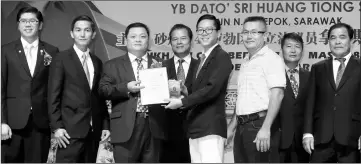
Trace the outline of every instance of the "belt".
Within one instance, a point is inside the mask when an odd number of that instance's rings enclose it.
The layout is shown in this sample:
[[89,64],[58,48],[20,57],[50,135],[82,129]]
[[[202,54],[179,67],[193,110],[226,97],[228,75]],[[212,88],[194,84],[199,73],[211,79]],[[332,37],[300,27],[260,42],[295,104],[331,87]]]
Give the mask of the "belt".
[[136,114],[138,117],[142,117],[145,118],[149,117],[149,114],[146,112],[136,112]]
[[243,125],[255,120],[259,120],[258,119],[266,116],[267,114],[267,110],[263,110],[265,111],[259,111],[261,112],[254,113],[247,115],[239,115],[237,116],[237,120],[238,124]]

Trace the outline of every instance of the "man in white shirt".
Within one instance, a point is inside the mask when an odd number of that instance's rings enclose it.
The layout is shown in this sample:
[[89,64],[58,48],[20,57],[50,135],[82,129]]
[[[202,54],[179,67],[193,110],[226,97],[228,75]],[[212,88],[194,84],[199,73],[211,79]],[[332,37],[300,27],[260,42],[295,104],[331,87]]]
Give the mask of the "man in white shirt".
[[49,66],[51,62],[51,58],[55,56],[59,49],[39,39],[39,34],[43,27],[43,18],[42,13],[33,7],[24,7],[19,10],[16,19],[17,24],[20,34],[20,38],[1,47],[1,140],[2,138],[1,147],[1,162],[12,163],[45,163],[49,152],[51,132],[49,126],[49,118],[47,114],[47,85],[49,73]]
[[336,162],[356,163],[360,162],[360,154],[357,149],[358,145],[358,141],[361,134],[360,99],[361,101],[360,92],[360,60],[351,54],[351,47],[354,31],[350,25],[343,23],[339,23],[330,27],[328,34],[329,46],[332,54],[331,58],[319,62],[313,65],[311,71],[306,107],[304,124],[303,147],[311,156],[311,162],[321,163],[325,162],[338,163]]
[[235,128],[234,145],[234,159],[236,163],[240,163],[279,162],[273,160],[274,156],[270,152],[278,152],[278,146],[271,140],[271,136],[278,133],[278,127],[273,128],[273,124],[279,110],[284,93],[284,89],[286,85],[285,68],[282,58],[269,48],[265,43],[267,28],[264,17],[253,16],[245,19],[242,32],[244,44],[250,54],[241,67],[238,78],[238,94],[235,111],[232,119],[228,126],[228,141],[232,138]]

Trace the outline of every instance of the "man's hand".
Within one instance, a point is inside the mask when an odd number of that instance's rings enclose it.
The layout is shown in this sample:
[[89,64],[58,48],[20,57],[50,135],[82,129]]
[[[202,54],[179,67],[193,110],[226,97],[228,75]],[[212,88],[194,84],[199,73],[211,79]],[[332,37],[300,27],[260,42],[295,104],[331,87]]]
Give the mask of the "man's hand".
[[313,149],[314,151],[314,138],[312,137],[307,137],[303,139],[302,144],[303,142],[303,147],[307,153],[308,152],[310,155],[312,152]]
[[110,131],[108,130],[102,130],[101,139],[101,141],[109,140],[108,139],[110,136]]
[[188,96],[188,91],[186,86],[185,86],[183,81],[181,81],[181,92],[184,96]]
[[70,137],[66,130],[61,128],[59,129],[57,129],[54,134],[54,136],[56,140],[56,141],[60,147],[61,148],[63,147],[64,148],[68,147],[66,145],[70,143],[68,139],[70,139]]
[[183,106],[181,99],[173,98],[169,98],[171,99],[166,99],[165,101],[170,103],[166,106],[165,105],[165,109],[177,109]]
[[139,90],[144,88],[145,87],[139,84],[142,82],[138,81],[132,81],[127,84],[127,89],[128,87],[129,92],[135,93],[141,91]]
[[259,130],[255,139],[253,142],[257,144],[256,145],[257,151],[263,152],[267,152],[270,148],[270,128],[264,128],[262,126],[260,130]]
[[12,134],[11,128],[6,124],[2,123],[1,126],[1,140],[6,140],[11,138]]

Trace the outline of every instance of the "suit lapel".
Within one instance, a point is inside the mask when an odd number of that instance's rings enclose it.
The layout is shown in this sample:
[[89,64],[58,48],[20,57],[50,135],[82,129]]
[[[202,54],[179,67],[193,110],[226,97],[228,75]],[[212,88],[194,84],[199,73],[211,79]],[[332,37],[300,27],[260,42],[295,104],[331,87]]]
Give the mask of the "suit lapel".
[[123,67],[126,73],[127,79],[132,80],[130,81],[135,81],[136,79],[134,75],[134,73],[133,68],[128,54],[127,52],[123,58],[122,57],[123,61]]
[[28,76],[31,77],[30,71],[27,61],[23,47],[20,39],[18,39],[15,45],[15,48],[17,56],[18,57],[21,64]]
[[87,87],[86,87],[90,92],[90,87],[86,76],[85,73],[84,68],[83,70],[82,64],[80,60],[73,47],[72,46],[71,51],[70,57],[73,59],[71,60],[76,68],[74,71],[80,76],[80,80],[81,78],[84,84],[85,83]]
[[192,58],[191,57],[191,61],[188,71],[185,83],[186,86],[190,86],[191,82],[192,84],[192,79],[193,79],[195,75],[193,74],[198,70],[196,70],[198,65],[197,62],[197,60],[196,60]]
[[332,59],[327,59],[327,61],[325,63],[325,67],[327,76],[330,83],[333,89],[336,90],[336,86],[333,73],[333,68]]
[[299,70],[299,87],[297,99],[299,98],[302,93],[303,95],[302,90],[303,92],[303,87],[305,87],[308,85],[304,83],[308,82],[307,81],[306,73],[301,67]]
[[357,59],[354,58],[354,56],[351,56],[348,63],[342,76],[341,80],[337,89],[338,90],[342,87],[352,74],[356,69],[358,65]]
[[94,88],[96,80],[97,82],[98,80],[99,74],[98,69],[99,71],[99,64],[96,59],[94,55],[91,53],[89,53],[90,56],[93,64],[94,70],[94,74],[92,84],[92,89]]
[[209,64],[213,59],[217,53],[220,48],[221,48],[220,45],[217,45],[212,51],[209,55],[207,59],[206,59],[204,63],[200,69],[202,69],[199,72],[197,78],[196,76],[196,80],[198,80],[198,84],[200,82],[204,74],[204,71],[206,71]]
[[[43,69],[44,68],[44,64],[41,64],[44,62],[42,62],[44,59],[45,52],[43,51],[45,50],[44,47],[43,41],[42,43],[39,39],[39,44],[37,54],[37,59],[35,68],[33,76],[33,78],[36,77],[37,73],[38,75],[39,70]],[[41,52],[42,49],[42,54]]]
[[174,57],[172,57],[169,61],[169,77],[167,78],[172,79],[173,79],[177,80],[176,69],[174,62]]

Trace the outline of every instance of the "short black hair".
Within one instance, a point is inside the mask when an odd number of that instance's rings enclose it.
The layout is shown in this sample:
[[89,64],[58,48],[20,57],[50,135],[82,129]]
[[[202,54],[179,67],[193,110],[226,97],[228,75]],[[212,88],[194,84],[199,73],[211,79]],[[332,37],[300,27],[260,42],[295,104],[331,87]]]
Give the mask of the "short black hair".
[[303,50],[304,46],[303,45],[304,43],[302,37],[296,33],[292,32],[293,33],[287,33],[282,37],[281,42],[281,48],[283,49],[284,44],[287,39],[290,39],[295,41],[301,44]]
[[22,14],[27,13],[31,13],[35,14],[37,19],[38,19],[39,22],[43,22],[43,18],[42,14],[37,8],[30,6],[29,7],[25,7],[21,8],[17,14],[16,18],[16,22],[19,22],[20,19]]
[[190,39],[191,41],[193,38],[193,34],[190,28],[187,26],[183,24],[175,24],[171,29],[169,33],[169,40],[171,40],[172,35],[173,31],[180,29],[186,29],[188,34],[188,36]]
[[75,30],[74,29],[75,23],[79,21],[86,21],[90,22],[93,33],[95,30],[95,24],[91,18],[89,16],[85,15],[80,15],[73,19],[71,26],[71,31]]
[[352,39],[353,39],[354,34],[354,30],[353,29],[349,24],[343,23],[338,23],[333,25],[332,25],[328,31],[328,38],[329,40],[331,36],[330,36],[332,31],[335,29],[340,28],[344,28],[342,27],[346,28],[346,29],[348,33],[349,38]]
[[198,30],[198,26],[201,21],[204,20],[208,19],[209,20],[213,20],[214,24],[215,27],[218,32],[221,28],[221,25],[219,19],[217,19],[214,15],[206,14],[204,15],[203,15],[199,18],[197,22],[196,27]]
[[265,25],[267,31],[267,26],[266,19],[264,17],[260,16],[251,16],[249,17],[248,17],[244,20],[243,25],[248,22],[258,22],[256,21],[261,22]]
[[145,29],[149,38],[150,34],[148,26],[143,23],[137,22],[134,23],[132,23],[127,26],[125,30],[125,35],[126,39],[129,33],[129,30],[132,28],[141,27]]

